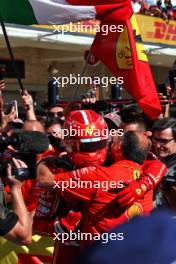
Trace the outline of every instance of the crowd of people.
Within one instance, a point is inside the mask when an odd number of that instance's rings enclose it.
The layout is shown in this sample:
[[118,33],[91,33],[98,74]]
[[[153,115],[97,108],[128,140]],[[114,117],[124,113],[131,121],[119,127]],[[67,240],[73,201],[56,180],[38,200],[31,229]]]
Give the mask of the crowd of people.
[[[26,120],[18,119],[13,106],[9,113],[3,112],[3,101],[1,100],[1,151],[0,161],[1,165],[0,196],[0,235],[18,244],[31,244],[32,233],[55,238],[55,248],[52,263],[57,264],[66,264],[73,263],[76,256],[99,238],[103,239],[112,228],[119,227],[136,216],[147,216],[159,208],[167,208],[171,214],[176,215],[176,118],[161,117],[157,120],[149,120],[141,110],[135,105],[130,105],[123,108],[118,112],[104,114],[88,109],[97,100],[89,93],[84,98],[79,109],[75,109],[73,104],[63,108],[59,104],[50,106],[46,113],[46,117],[36,115],[32,97],[27,91],[22,91],[21,98]],[[124,240],[128,234],[118,233],[116,240]],[[4,90],[4,82],[0,81],[0,88]],[[25,143],[25,138],[29,138],[29,143]],[[71,238],[74,233],[76,239]],[[35,147],[36,153],[31,150]],[[43,145],[39,150],[37,146]],[[156,261],[147,263],[160,263]],[[110,233],[109,240],[113,237]],[[85,260],[79,262],[85,264]],[[13,207],[13,211],[9,210]]]
[[176,1],[174,0],[132,0],[132,3],[134,10],[135,13],[139,13],[151,16],[158,17],[162,18],[166,20],[176,20]]

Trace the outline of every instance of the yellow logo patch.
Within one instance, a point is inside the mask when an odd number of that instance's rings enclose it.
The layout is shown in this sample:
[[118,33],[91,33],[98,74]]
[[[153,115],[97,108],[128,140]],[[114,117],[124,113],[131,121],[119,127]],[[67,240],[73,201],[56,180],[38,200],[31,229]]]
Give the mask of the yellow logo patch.
[[140,171],[138,170],[134,170],[134,178],[135,180],[139,180],[140,176]]
[[88,126],[86,129],[87,134],[92,135],[94,131],[94,126]]

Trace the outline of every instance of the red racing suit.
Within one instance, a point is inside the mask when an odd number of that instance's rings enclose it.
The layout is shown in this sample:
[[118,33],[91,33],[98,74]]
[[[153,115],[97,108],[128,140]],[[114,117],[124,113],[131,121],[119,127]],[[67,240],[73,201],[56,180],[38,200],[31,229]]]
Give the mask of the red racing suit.
[[[36,210],[38,206],[39,198],[43,193],[47,193],[49,191],[47,191],[42,187],[40,187],[35,179],[31,179],[23,181],[22,186],[22,192],[25,203],[27,208],[29,212]],[[37,156],[37,160],[39,160],[47,156],[52,155],[58,156],[59,154],[59,153],[56,149],[51,146],[50,144],[48,150],[41,154],[38,154]],[[50,195],[48,195],[46,201],[48,198],[49,202],[52,200],[53,207],[55,205],[53,199],[54,199],[52,194],[50,198]],[[47,226],[46,223],[42,226],[45,226],[45,230]],[[50,212],[49,211],[48,216],[51,216]],[[41,228],[41,225],[40,226]]]
[[81,220],[82,215],[80,211],[80,207],[77,202],[75,203],[72,199],[68,199],[67,201],[55,190],[45,190],[43,189],[40,193],[36,210],[34,217],[33,226],[34,232],[38,234],[48,236],[52,236],[55,231],[55,222],[60,222],[61,228],[65,231],[63,232],[67,232],[70,230],[74,230],[78,225]]
[[[35,233],[42,235],[51,236],[52,236],[55,231],[54,229],[54,225],[55,221],[59,219],[60,222],[65,231],[67,231],[71,229],[74,229],[77,224],[80,220],[81,218],[81,214],[80,212],[76,210],[75,214],[72,210],[70,213],[70,208],[77,208],[77,203],[75,207],[75,202],[69,199],[69,200],[65,201],[62,196],[62,195],[58,193],[56,189],[53,189],[41,188],[40,184],[37,183],[34,189],[34,193],[38,190],[40,190],[36,192],[41,194],[38,197],[38,202],[34,218],[33,226]],[[58,173],[66,171],[68,168],[62,169],[64,168],[60,168],[56,169],[50,168],[53,173]],[[50,156],[50,153],[52,154],[55,152],[47,152],[49,153],[44,153],[43,157],[40,154],[40,158]],[[53,157],[55,156],[57,157],[58,156],[57,152]],[[70,162],[72,161],[68,160],[66,161]]]
[[[116,200],[116,194],[110,191],[113,188],[109,188],[110,184],[116,182],[117,186],[119,183],[128,184],[136,180],[141,174],[150,175],[151,180],[149,179],[150,184],[152,185],[161,180],[165,173],[166,168],[160,161],[147,161],[145,165],[145,171],[142,173],[142,166],[134,162],[126,160],[122,160],[109,167],[90,167],[76,170],[71,172],[61,173],[55,175],[55,180],[57,183],[58,192],[62,194],[64,198],[71,197],[75,200],[84,202],[84,218],[83,225],[80,232],[87,233],[102,233],[107,231],[114,227],[127,221],[132,217],[136,215],[145,215],[150,213],[153,208],[153,187],[148,191],[143,198],[134,203],[130,208],[120,208]],[[70,182],[71,180],[76,183],[74,188],[69,187],[63,191],[61,190],[64,181]],[[109,182],[108,190],[104,191],[102,182]],[[86,188],[80,186],[83,182],[87,182]]]

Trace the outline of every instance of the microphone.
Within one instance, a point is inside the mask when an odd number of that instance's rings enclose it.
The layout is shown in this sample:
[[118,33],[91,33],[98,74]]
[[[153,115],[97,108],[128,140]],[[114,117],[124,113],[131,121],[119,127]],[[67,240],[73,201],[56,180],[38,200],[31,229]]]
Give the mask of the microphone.
[[7,145],[11,145],[17,150],[22,153],[26,153],[37,154],[45,152],[49,147],[49,142],[48,138],[45,134],[38,131],[31,131],[15,130],[13,134],[9,137],[5,139],[6,146]]

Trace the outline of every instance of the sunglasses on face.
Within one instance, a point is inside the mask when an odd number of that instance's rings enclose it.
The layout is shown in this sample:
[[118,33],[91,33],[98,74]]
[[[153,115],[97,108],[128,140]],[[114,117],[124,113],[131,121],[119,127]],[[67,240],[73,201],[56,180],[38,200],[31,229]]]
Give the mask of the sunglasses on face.
[[159,143],[161,145],[165,145],[172,141],[173,139],[174,141],[174,138],[168,139],[162,139],[153,137],[152,140],[154,143]]
[[48,117],[56,117],[56,116],[60,118],[63,117],[63,112],[48,112]]

